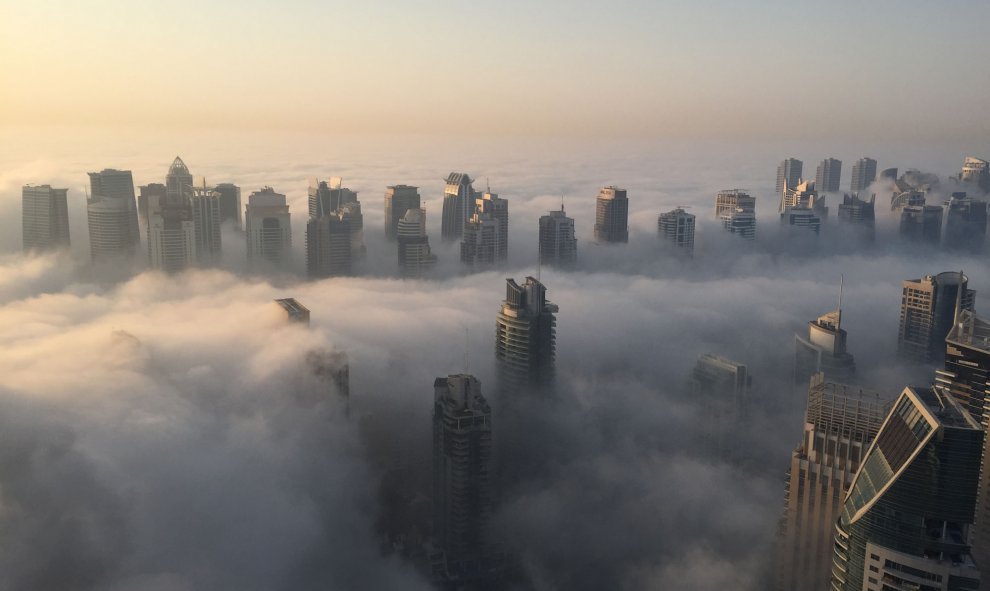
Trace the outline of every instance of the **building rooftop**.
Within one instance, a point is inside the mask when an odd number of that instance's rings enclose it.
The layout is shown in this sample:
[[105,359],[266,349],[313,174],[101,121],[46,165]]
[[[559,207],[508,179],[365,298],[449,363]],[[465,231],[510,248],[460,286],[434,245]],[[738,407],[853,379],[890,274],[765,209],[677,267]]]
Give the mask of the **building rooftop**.
[[970,310],[962,309],[959,313],[958,319],[945,340],[958,345],[975,349],[990,354],[990,321],[980,317]]
[[308,323],[310,315],[310,310],[303,305],[294,298],[283,298],[274,300],[277,304],[283,308],[287,314],[290,320]]

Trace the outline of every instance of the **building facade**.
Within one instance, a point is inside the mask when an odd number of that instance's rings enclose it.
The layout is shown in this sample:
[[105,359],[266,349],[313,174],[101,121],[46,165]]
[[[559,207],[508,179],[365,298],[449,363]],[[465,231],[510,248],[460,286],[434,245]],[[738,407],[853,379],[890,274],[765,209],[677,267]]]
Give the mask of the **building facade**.
[[307,275],[311,279],[350,275],[352,271],[351,231],[350,222],[341,209],[331,213],[327,213],[318,218],[310,218],[307,223],[306,236],[306,253]]
[[480,196],[473,188],[472,179],[465,173],[451,172],[446,179],[442,206],[441,241],[453,241],[462,237],[465,225],[474,213],[476,199]]
[[832,193],[840,191],[841,172],[842,162],[833,158],[827,158],[820,163],[817,169],[816,174],[815,184],[819,192],[824,193]]
[[668,212],[661,213],[658,218],[658,233],[660,237],[668,241],[681,251],[689,255],[693,253],[695,233],[695,216],[678,207]]
[[716,197],[715,214],[726,230],[733,234],[739,235],[749,240],[755,240],[756,233],[755,198],[740,189],[721,190]]
[[221,252],[221,194],[213,188],[203,186],[192,189],[190,202],[196,242],[196,259],[200,265],[213,265],[219,263]]
[[222,223],[230,221],[236,230],[241,230],[242,227],[241,216],[242,207],[241,202],[241,191],[240,187],[231,183],[219,183],[213,189],[220,194],[220,218]]
[[166,178],[166,193],[169,200],[176,203],[187,200],[191,197],[193,186],[193,178],[189,170],[180,157],[176,156],[167,173]]
[[856,193],[867,190],[876,179],[877,171],[877,161],[867,156],[856,161],[852,168],[850,191]]
[[417,187],[404,185],[396,185],[387,187],[384,199],[385,219],[385,235],[390,240],[396,240],[398,224],[409,209],[421,209],[420,198]]
[[539,219],[539,258],[540,264],[566,269],[573,268],[577,260],[577,241],[575,235],[575,229],[574,220],[567,216],[562,202],[560,211],[551,211]]
[[409,209],[399,222],[397,230],[398,250],[398,266],[403,277],[418,278],[429,272],[436,265],[437,256],[432,254],[426,229],[426,209]]
[[793,187],[798,185],[802,177],[803,167],[803,162],[793,158],[787,158],[780,163],[777,170],[775,193],[778,197],[782,196],[785,186]]
[[847,333],[841,326],[841,303],[839,308],[827,313],[808,323],[808,338],[795,334],[796,357],[795,362],[795,382],[805,384],[810,377],[822,372],[827,379],[844,383],[852,380],[855,374],[855,358],[848,352],[846,347]]
[[611,186],[601,188],[596,201],[596,221],[594,229],[595,240],[600,243],[628,243],[628,200],[626,190]]
[[57,189],[47,185],[36,186],[26,185],[22,188],[22,240],[24,252],[66,249],[70,246],[70,242],[67,203],[67,189]]
[[984,245],[987,228],[987,203],[967,196],[966,192],[954,192],[945,204],[945,220],[944,246],[949,249],[966,250],[974,252],[981,252]]
[[290,214],[285,195],[276,193],[271,187],[266,187],[261,190],[251,193],[245,210],[245,220],[248,264],[256,267],[263,264],[287,265],[291,258],[291,237]]
[[134,254],[140,246],[140,236],[134,188],[131,171],[107,169],[96,173],[89,173],[90,181],[90,194],[87,200],[87,213],[91,255],[94,262],[120,257],[128,257]]
[[960,179],[964,182],[973,184],[985,193],[990,191],[990,164],[985,160],[969,156],[964,159],[964,163],[960,175]]
[[957,307],[962,310],[974,310],[975,291],[968,289],[968,279],[961,272],[944,272],[934,276],[928,275],[920,279],[903,281],[897,352],[901,360],[917,363],[941,363],[945,353],[945,339],[953,325]]
[[482,213],[475,213],[463,228],[463,234],[460,246],[460,257],[463,264],[473,269],[483,268],[493,266],[499,259],[500,230],[498,221],[488,214]]
[[148,242],[149,264],[151,268],[171,273],[183,271],[193,265],[197,260],[195,224],[193,220],[191,207],[187,204],[175,203],[166,198],[159,202],[150,204],[148,232]]
[[899,233],[900,239],[908,243],[935,245],[936,246],[940,243],[943,212],[942,207],[925,205],[907,205],[901,211]]
[[704,425],[699,429],[701,449],[710,456],[722,459],[730,459],[738,449],[736,436],[738,428],[748,411],[751,378],[746,365],[714,354],[709,353],[701,356],[692,371],[689,383],[692,398],[700,408],[700,414],[704,419]]
[[526,387],[542,388],[552,386],[555,375],[555,361],[556,315],[558,307],[546,300],[546,287],[533,277],[527,277],[524,285],[519,285],[512,279],[506,279],[506,297],[496,318],[496,363],[500,392],[507,392]]

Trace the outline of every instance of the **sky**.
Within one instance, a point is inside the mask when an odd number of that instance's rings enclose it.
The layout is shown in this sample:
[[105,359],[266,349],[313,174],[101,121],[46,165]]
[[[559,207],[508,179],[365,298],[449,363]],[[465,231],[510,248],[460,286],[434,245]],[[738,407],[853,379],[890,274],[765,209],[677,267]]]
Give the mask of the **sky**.
[[763,0],[756,2],[529,2],[469,3],[438,0],[359,3],[292,0],[283,3],[175,0],[169,2],[102,0],[80,3],[2,0],[5,17],[0,27],[0,85],[0,126],[134,127],[151,131],[191,128],[291,130],[350,133],[412,133],[646,137],[861,138],[969,140],[987,135],[990,125],[980,113],[990,101],[990,81],[977,66],[987,54],[983,24],[990,19],[990,5],[979,0],[838,2]]

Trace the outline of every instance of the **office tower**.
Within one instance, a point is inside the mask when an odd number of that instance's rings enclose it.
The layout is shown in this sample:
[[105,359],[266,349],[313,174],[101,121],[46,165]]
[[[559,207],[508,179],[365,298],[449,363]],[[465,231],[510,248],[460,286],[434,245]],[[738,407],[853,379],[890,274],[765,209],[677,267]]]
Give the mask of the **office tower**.
[[895,184],[891,197],[891,212],[901,212],[907,207],[921,207],[925,205],[926,199],[924,192],[911,188],[902,190]]
[[445,584],[464,583],[488,576],[487,565],[491,548],[487,530],[493,507],[492,424],[491,408],[482,394],[479,381],[472,375],[460,374],[436,378],[434,386],[433,436],[433,537],[443,555],[433,563],[433,574]]
[[815,235],[819,234],[822,222],[821,218],[811,209],[799,206],[795,207],[787,206],[780,216],[782,226],[789,226],[813,231]]
[[500,392],[508,393],[523,386],[542,387],[551,386],[554,380],[555,334],[557,306],[546,300],[546,287],[533,277],[527,277],[522,287],[512,279],[506,279],[506,297],[497,316],[496,361]]
[[723,227],[731,233],[738,234],[747,239],[754,240],[756,231],[755,204],[755,198],[738,189],[722,190],[717,194],[715,212],[717,217],[722,223]]
[[661,213],[658,218],[658,232],[661,237],[667,239],[679,250],[688,254],[693,253],[695,229],[695,216],[686,212],[683,208],[679,207],[667,212]]
[[880,428],[887,413],[887,405],[877,392],[826,380],[824,374],[819,373],[810,378],[802,440],[792,453],[785,492],[785,512],[779,539],[778,591],[801,591],[825,589],[830,578],[834,528],[844,499],[865,454]]
[[613,186],[609,186],[601,189],[596,201],[596,222],[594,228],[594,235],[597,242],[611,243],[628,242],[628,206],[627,191]]
[[819,192],[826,193],[838,192],[840,187],[841,173],[841,161],[833,158],[827,158],[821,162],[817,169],[816,174],[815,184]]
[[308,197],[309,217],[319,217],[324,214],[343,208],[346,204],[358,202],[358,193],[342,186],[342,179],[338,177],[332,177],[329,181],[320,181],[314,177],[309,180]]
[[828,214],[828,209],[825,201],[825,197],[817,191],[815,182],[810,181],[803,181],[794,186],[786,185],[781,196],[780,206],[779,211],[783,212],[788,208],[804,208],[809,209],[822,218],[826,218]]
[[802,176],[803,162],[792,158],[787,158],[778,166],[775,192],[777,196],[782,196],[785,186],[793,187],[798,185]]
[[987,230],[987,203],[967,197],[966,192],[954,192],[945,204],[946,218],[944,243],[947,248],[958,249],[964,249],[978,252],[982,250]]
[[[342,218],[348,221],[350,232],[350,239],[352,260],[357,260],[364,257],[366,250],[363,240],[363,216],[361,208],[361,203],[355,199],[354,201],[345,202],[338,211]],[[351,192],[355,197],[357,193]]]
[[577,257],[577,241],[575,237],[575,229],[574,220],[566,215],[562,201],[560,210],[551,211],[539,219],[539,260],[541,265],[547,265],[566,269],[574,267]]
[[149,263],[151,268],[171,272],[179,272],[193,265],[197,258],[195,225],[193,219],[193,212],[190,204],[172,201],[166,196],[157,202],[153,201],[149,205],[148,242]]
[[742,419],[746,415],[751,381],[746,365],[709,353],[700,357],[692,372],[690,379],[690,387],[693,399],[700,405],[705,424],[701,431],[703,448],[710,454],[722,458],[728,457],[735,446],[732,436],[739,431],[735,428]]
[[964,161],[964,164],[959,178],[964,182],[975,184],[982,192],[990,192],[990,163],[984,160],[978,158],[967,156]]
[[149,183],[148,185],[140,186],[138,198],[138,215],[141,226],[147,229],[152,204],[158,204],[162,198],[165,198],[167,194],[166,186],[159,183]]
[[307,275],[311,279],[350,275],[352,270],[351,234],[350,222],[341,209],[331,213],[327,213],[318,218],[310,218],[307,223],[306,234],[306,253]]
[[108,169],[95,173],[89,173],[90,181],[90,193],[87,203],[87,212],[91,255],[94,261],[133,254],[140,244],[137,210],[131,172]]
[[938,245],[940,241],[943,209],[937,206],[919,205],[912,205],[903,207],[901,212],[899,234],[902,240],[915,243],[923,243]]
[[231,183],[222,183],[215,186],[214,190],[220,194],[220,215],[221,223],[232,220],[234,229],[240,230],[242,226],[241,221],[241,188]]
[[475,212],[479,214],[491,216],[496,222],[498,227],[498,231],[496,243],[496,261],[503,261],[507,259],[508,241],[508,200],[498,197],[498,194],[492,193],[488,190],[474,201]]
[[799,383],[806,383],[811,376],[823,372],[827,379],[845,383],[853,378],[855,371],[855,362],[853,356],[846,349],[847,333],[841,326],[842,313],[841,306],[841,286],[840,288],[840,301],[837,309],[827,313],[808,323],[808,335],[807,339],[795,334],[796,359],[795,364],[795,380]]
[[891,168],[885,169],[881,171],[878,178],[891,181],[896,181],[898,177],[898,168],[895,167]]
[[395,241],[398,223],[409,209],[421,209],[420,198],[417,187],[401,185],[387,187],[384,199],[385,219],[385,232],[387,239]]
[[266,187],[250,194],[245,213],[245,221],[247,240],[247,255],[249,264],[257,266],[264,261],[277,265],[287,264],[291,257],[291,237],[290,214],[285,195],[276,193],[271,187]]
[[173,161],[166,175],[166,193],[169,200],[174,202],[178,202],[188,200],[191,196],[193,185],[193,178],[189,170],[178,155]]
[[286,314],[286,318],[290,321],[300,323],[309,326],[310,322],[310,310],[299,302],[294,298],[283,298],[273,300],[282,310]]
[[41,251],[68,248],[70,244],[67,205],[67,189],[54,189],[49,185],[34,186],[26,185],[22,188],[22,239],[24,251],[37,250]]
[[397,229],[398,249],[398,264],[403,277],[421,277],[436,265],[436,255],[432,255],[426,230],[426,214],[425,209],[409,209],[399,222]]
[[835,591],[940,590],[970,590],[979,588],[979,573],[970,557],[969,531],[973,522],[984,430],[955,400],[932,389],[908,387],[904,390],[885,419],[853,480],[837,521],[832,560],[831,589]]
[[470,219],[474,212],[475,200],[479,194],[473,189],[472,180],[467,174],[451,172],[446,179],[442,209],[442,221],[441,240],[446,241],[456,240],[462,236],[465,223]]
[[953,324],[958,296],[960,309],[974,310],[975,291],[968,289],[968,279],[960,272],[943,272],[935,276],[928,275],[923,278],[904,281],[900,317],[898,340],[898,356],[903,360],[920,363],[942,361],[945,351],[945,340]]
[[219,261],[221,250],[221,194],[213,188],[206,187],[204,181],[204,186],[192,188],[190,202],[196,242],[196,258],[199,263],[205,265],[215,264]]
[[[990,421],[990,321],[977,315],[972,310],[959,310],[953,326],[946,338],[946,354],[944,368],[936,371],[935,386],[942,392],[951,396],[981,424],[986,432]],[[990,441],[986,441],[982,452],[981,475],[976,514],[976,524],[973,540],[973,555],[978,566],[990,564],[990,470],[987,464]]]
[[857,237],[865,242],[873,242],[875,237],[875,202],[876,196],[872,195],[868,201],[861,199],[856,195],[844,194],[842,203],[838,207],[838,220]]
[[877,161],[867,156],[856,161],[853,166],[850,189],[851,192],[856,193],[868,189],[872,183],[876,180],[877,172]]
[[463,234],[460,246],[460,255],[462,264],[475,268],[494,265],[497,260],[500,236],[498,221],[488,214],[475,213],[463,228]]

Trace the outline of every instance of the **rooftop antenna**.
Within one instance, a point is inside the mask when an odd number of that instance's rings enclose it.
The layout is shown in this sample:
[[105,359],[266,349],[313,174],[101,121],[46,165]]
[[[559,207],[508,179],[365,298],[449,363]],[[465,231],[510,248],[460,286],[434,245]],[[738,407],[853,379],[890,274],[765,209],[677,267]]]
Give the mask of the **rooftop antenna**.
[[840,286],[839,291],[838,306],[837,331],[841,329],[842,303],[843,292],[844,282],[844,274],[840,274]]
[[956,299],[954,313],[954,318],[953,322],[954,326],[959,324],[960,310],[961,312],[962,293],[964,288],[963,285],[963,281],[964,275],[962,270],[960,270],[959,275],[959,283],[957,289]]
[[563,213],[565,213],[564,206],[564,196],[565,195],[561,194],[561,210],[559,210]]

